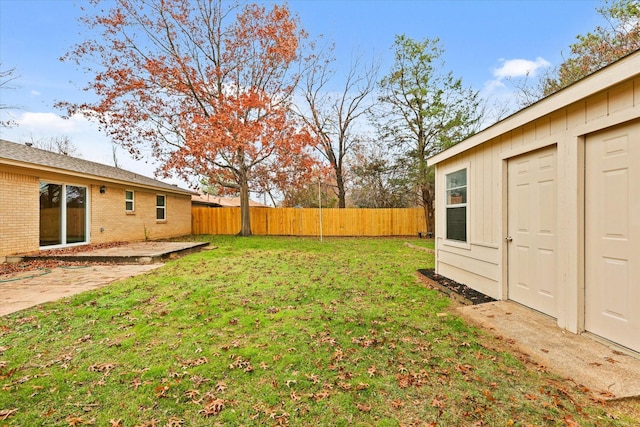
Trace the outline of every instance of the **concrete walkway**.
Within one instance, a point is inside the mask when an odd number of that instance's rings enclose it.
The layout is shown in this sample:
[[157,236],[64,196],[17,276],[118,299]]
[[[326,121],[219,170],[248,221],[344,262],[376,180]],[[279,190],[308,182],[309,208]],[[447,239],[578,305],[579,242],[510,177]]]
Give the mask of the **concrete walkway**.
[[116,281],[142,274],[162,266],[164,264],[157,263],[144,265],[91,265],[84,267],[58,267],[50,269],[26,271],[18,274],[0,276],[0,317],[47,302],[53,301],[89,290],[100,288]]
[[[69,262],[81,262],[90,264],[79,266],[58,267],[47,269],[31,270],[9,275],[0,275],[0,317],[20,310],[89,290],[100,288],[116,281],[142,274],[162,266],[161,262],[203,249],[209,243],[205,242],[177,242],[147,241],[123,244],[110,247],[78,247],[74,252],[56,251],[46,251],[33,255],[14,256],[14,262],[23,262],[46,260],[59,260]],[[97,263],[110,263],[108,265]]]
[[499,301],[491,303],[460,307],[456,310],[465,318],[497,335],[502,336],[533,360],[544,366],[550,371],[573,381],[586,387],[597,397],[603,399],[619,399],[640,396],[640,358],[619,348],[585,335],[578,335],[559,329],[554,319],[511,301]]

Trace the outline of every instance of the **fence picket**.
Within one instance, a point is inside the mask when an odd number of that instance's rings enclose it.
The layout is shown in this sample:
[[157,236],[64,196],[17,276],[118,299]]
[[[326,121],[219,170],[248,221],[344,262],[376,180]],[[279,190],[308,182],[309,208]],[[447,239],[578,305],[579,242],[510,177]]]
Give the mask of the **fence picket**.
[[[322,212],[322,236],[411,236],[427,232],[424,210],[420,208],[366,209],[349,208],[345,209],[325,208]],[[320,213],[318,209],[310,208],[272,208],[252,207],[250,210],[252,234],[260,235],[320,236]],[[192,209],[192,234],[237,234],[240,229],[240,207],[222,208],[194,207]]]

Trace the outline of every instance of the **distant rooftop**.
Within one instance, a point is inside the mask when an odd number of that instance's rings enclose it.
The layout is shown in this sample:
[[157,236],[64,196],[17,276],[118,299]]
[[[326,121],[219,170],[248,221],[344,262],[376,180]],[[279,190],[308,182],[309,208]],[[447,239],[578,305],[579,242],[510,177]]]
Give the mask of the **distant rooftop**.
[[[207,194],[200,194],[198,195],[192,195],[192,203],[202,205],[214,206],[223,207],[241,207],[240,197],[223,197],[215,196]],[[250,200],[248,204],[252,207],[269,207],[269,206]]]
[[0,139],[0,163],[13,164],[25,167],[21,163],[55,169],[62,173],[71,172],[89,177],[106,179],[141,185],[186,194],[194,194],[194,192],[186,189],[119,168],[60,154]]

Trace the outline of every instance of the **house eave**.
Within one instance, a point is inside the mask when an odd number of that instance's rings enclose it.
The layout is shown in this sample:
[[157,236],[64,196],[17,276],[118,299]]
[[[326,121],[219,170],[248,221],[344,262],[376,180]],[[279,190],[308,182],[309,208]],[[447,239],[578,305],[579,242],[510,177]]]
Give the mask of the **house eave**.
[[[165,193],[178,194],[188,196],[199,193],[189,190],[182,189],[176,186],[176,189],[160,186],[156,186],[108,177],[65,169],[15,160],[4,158],[0,158],[0,165],[5,165],[27,170],[32,171],[63,175],[67,176],[96,181],[103,183],[107,183],[150,190],[157,192]],[[172,185],[167,183],[167,186]]]

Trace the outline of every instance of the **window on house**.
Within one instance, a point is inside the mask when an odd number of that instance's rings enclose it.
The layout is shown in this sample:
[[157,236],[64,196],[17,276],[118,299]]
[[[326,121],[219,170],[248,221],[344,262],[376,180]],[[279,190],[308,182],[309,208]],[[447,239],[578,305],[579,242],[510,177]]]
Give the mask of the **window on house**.
[[126,212],[133,212],[134,210],[134,192],[132,191],[127,191],[129,190],[125,191],[125,206]]
[[163,195],[157,195],[156,198],[156,219],[159,220],[165,220],[166,218],[166,197]]
[[446,239],[467,242],[467,168],[446,175]]

